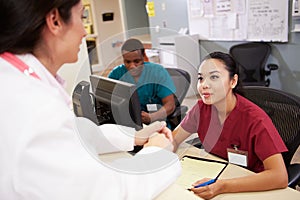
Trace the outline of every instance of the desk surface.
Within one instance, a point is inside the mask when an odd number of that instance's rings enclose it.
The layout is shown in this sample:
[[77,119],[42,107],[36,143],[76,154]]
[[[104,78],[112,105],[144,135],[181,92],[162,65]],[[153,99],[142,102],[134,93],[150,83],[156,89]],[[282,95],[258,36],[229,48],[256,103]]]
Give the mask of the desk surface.
[[[281,189],[269,191],[257,192],[232,193],[222,194],[217,196],[212,199],[219,200],[217,199],[228,200],[241,200],[239,199],[248,200],[265,200],[269,199],[276,200],[288,199],[289,200],[300,199],[300,192],[290,188],[284,188],[286,189]],[[157,197],[156,200],[184,199],[187,200],[198,199],[202,199],[187,190],[183,188],[176,182],[168,188]],[[189,155],[199,157],[203,157],[211,159],[220,160],[221,159],[206,153],[204,150],[196,148],[190,145],[186,144],[182,144],[177,152],[178,156],[181,158],[185,155]],[[254,173],[242,167],[240,167],[232,164],[228,164],[228,165],[219,178],[220,179],[239,177],[246,176]]]
[[[300,192],[290,188],[283,189],[273,190],[269,191],[255,192],[233,193],[221,194],[212,199],[217,200],[255,200],[270,200],[268,199],[277,200],[283,200],[281,199],[293,200],[300,199]],[[191,192],[182,187],[179,183],[175,182],[159,195],[154,199],[157,200],[184,199],[185,200],[197,200],[202,199]],[[222,161],[225,161],[217,157],[207,153],[202,149],[198,149],[191,145],[186,143],[182,143],[176,154],[181,158],[185,155],[188,155]],[[220,179],[232,178],[245,176],[255,173],[246,169],[232,164],[228,164],[226,168],[222,173],[219,178]],[[121,153],[101,155],[101,160],[105,162],[110,162],[118,158],[130,157],[132,155],[128,153],[122,152]]]

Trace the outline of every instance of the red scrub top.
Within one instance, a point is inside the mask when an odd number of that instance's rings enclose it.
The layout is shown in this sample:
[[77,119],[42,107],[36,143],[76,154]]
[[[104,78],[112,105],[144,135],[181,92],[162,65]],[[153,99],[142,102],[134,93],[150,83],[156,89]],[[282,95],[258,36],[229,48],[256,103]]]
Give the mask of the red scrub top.
[[192,108],[180,124],[183,129],[191,133],[197,133],[206,151],[228,160],[227,152],[227,148],[232,148],[233,146],[237,146],[239,150],[248,151],[248,169],[255,172],[260,172],[264,170],[263,161],[270,156],[279,153],[287,151],[287,149],[281,137],[267,114],[259,107],[245,98],[237,94],[237,103],[235,107],[222,125],[218,118],[217,112],[214,106],[204,104],[202,100],[199,100],[196,105]]

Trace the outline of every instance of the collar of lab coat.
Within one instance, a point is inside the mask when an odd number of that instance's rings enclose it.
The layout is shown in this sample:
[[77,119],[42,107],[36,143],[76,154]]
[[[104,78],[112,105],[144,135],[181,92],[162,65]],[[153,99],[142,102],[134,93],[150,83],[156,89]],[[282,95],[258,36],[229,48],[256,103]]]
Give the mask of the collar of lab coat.
[[65,82],[62,77],[61,77],[57,74],[55,78],[46,68],[34,55],[30,54],[26,54],[22,55],[15,55],[33,69],[38,76],[39,76],[41,81],[46,84],[57,89],[68,106],[71,108],[72,104],[70,96],[68,94],[65,89]]

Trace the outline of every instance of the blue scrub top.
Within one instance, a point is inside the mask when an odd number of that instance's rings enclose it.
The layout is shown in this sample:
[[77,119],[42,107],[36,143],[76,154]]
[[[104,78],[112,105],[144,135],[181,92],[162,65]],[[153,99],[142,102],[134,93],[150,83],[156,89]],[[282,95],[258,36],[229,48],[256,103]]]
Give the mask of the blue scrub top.
[[134,79],[131,75],[126,68],[124,64],[118,66],[113,69],[108,76],[110,78],[119,80],[131,83],[136,85],[140,103],[141,105],[141,110],[147,111],[146,104],[158,104],[162,105],[162,99],[176,92],[175,86],[167,70],[162,66],[158,64],[149,62],[144,62],[144,68],[139,79],[137,84]]

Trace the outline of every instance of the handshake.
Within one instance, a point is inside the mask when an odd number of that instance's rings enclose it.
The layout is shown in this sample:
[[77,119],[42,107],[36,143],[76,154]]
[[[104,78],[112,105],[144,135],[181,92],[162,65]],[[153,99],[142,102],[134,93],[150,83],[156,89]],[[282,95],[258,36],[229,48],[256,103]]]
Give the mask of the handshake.
[[166,122],[162,121],[156,121],[142,129],[142,130],[137,131],[135,137],[135,145],[144,145],[144,147],[153,146],[161,147],[170,151],[173,151],[174,147],[172,143],[173,142],[173,138],[171,130],[166,127]]

